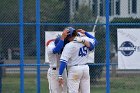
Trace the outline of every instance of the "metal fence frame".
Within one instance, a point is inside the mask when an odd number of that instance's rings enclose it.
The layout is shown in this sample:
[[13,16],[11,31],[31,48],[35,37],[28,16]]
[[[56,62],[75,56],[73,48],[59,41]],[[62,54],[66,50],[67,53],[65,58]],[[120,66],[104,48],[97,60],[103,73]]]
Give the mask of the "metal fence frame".
[[[43,66],[40,63],[40,26],[43,25],[49,26],[50,25],[67,25],[65,26],[74,25],[105,25],[106,27],[106,64],[104,64],[106,67],[106,93],[110,93],[110,64],[111,66],[110,61],[110,25],[140,25],[139,23],[110,23],[109,20],[109,4],[110,0],[106,0],[106,23],[104,24],[87,23],[58,23],[60,24],[56,23],[40,23],[40,0],[36,0],[36,23],[24,23],[23,17],[24,13],[23,15],[23,9],[24,5],[23,4],[23,0],[19,0],[19,23],[0,23],[0,26],[10,25],[11,26],[19,25],[20,29],[19,31],[20,49],[20,65],[13,65],[16,66],[20,66],[20,93],[24,93],[24,66],[28,66],[25,64],[24,63],[24,28],[23,30],[25,24],[26,25],[36,25],[36,52],[37,50],[36,55],[37,55],[36,57],[37,61],[35,66],[37,67],[37,74],[36,78],[37,82],[36,89],[36,93],[40,93],[40,66]],[[9,66],[7,65],[0,65],[1,66]],[[101,65],[103,64],[98,64]]]
[[[40,23],[40,0],[36,0],[36,23],[24,23],[23,16],[24,15],[23,12],[23,6],[24,8],[23,0],[19,0],[19,23],[0,23],[0,26],[6,26],[4,25],[8,26],[6,25],[14,26],[19,25],[19,33],[20,49],[20,65],[15,65],[17,64],[12,65],[8,64],[10,65],[0,65],[1,66],[20,66],[20,93],[24,93],[24,66],[28,66],[25,64],[24,63],[24,25],[36,25],[36,48],[37,54],[36,52],[37,58],[36,56],[37,61],[35,66],[37,67],[37,74],[36,79],[37,77],[36,93],[40,93],[40,65],[41,67],[40,60],[40,26],[43,25],[67,25],[65,26],[74,25],[98,25],[94,23],[58,23],[60,24],[54,23]],[[110,48],[109,44],[110,45],[108,41],[110,41],[109,32],[110,32],[109,29],[109,0],[106,0],[106,24],[99,24],[99,25],[107,25],[106,26],[106,93],[110,93],[110,69],[109,71],[110,65],[110,54],[109,50]]]

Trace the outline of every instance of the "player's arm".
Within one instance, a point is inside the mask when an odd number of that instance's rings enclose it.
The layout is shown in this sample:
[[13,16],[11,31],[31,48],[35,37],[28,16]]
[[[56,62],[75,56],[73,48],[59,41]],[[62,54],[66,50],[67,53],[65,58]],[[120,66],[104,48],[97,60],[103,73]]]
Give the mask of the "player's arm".
[[94,45],[95,47],[98,43],[97,39],[93,36],[87,32],[85,32],[85,35],[90,38],[94,40]]
[[63,72],[67,65],[66,61],[64,60],[60,60],[61,63],[59,69],[58,81],[61,87],[62,85],[63,87],[64,81],[62,77]]
[[64,40],[66,37],[68,33],[67,29],[66,31],[65,29],[62,34],[61,38],[53,50],[54,55],[56,53],[60,53],[64,45]]
[[84,40],[83,44],[87,47],[88,47],[88,48],[91,52],[94,48],[94,44],[89,41],[85,40]]
[[63,74],[65,67],[66,69],[67,63],[68,61],[71,56],[72,56],[73,50],[71,49],[73,49],[69,44],[65,46],[61,56],[60,61],[59,73],[58,78],[60,80],[58,80],[60,84],[63,78],[62,77],[62,75]]
[[60,58],[60,62],[59,75],[60,77],[62,75],[65,68],[69,59],[72,55],[73,51],[74,53],[73,48],[71,44],[67,44],[64,48]]
[[61,62],[59,70],[59,77],[62,77],[63,72],[67,65],[67,61],[62,59],[60,59],[60,64]]
[[[91,43],[91,40],[85,39],[85,37],[77,37],[73,40],[79,42],[79,43],[83,43],[91,52],[94,48],[94,43],[92,43],[93,41],[93,39]],[[87,36],[86,38],[88,38]]]
[[56,46],[53,48],[53,52],[54,54],[59,53],[60,53],[62,48],[63,48],[64,42],[65,41],[60,39]]
[[83,29],[79,29],[75,31],[79,32],[80,32],[80,33],[85,35],[90,38],[94,40],[94,45],[95,47],[98,43],[98,42],[95,37],[84,30]]

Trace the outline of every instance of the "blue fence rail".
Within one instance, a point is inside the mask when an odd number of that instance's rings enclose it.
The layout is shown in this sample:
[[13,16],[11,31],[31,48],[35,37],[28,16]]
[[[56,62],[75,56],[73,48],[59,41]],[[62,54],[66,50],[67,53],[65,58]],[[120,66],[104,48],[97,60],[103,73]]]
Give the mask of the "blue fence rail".
[[19,0],[19,7],[20,5],[19,10],[19,19],[20,23],[19,21],[20,25],[19,38],[20,36],[19,40],[20,38],[20,93],[24,93],[24,65],[23,67],[24,63],[24,27],[23,22],[24,24],[23,17],[23,9],[24,5],[23,4],[23,0]]
[[[19,39],[20,57],[20,63],[18,64],[0,64],[0,67],[20,67],[20,93],[25,93],[24,88],[25,83],[24,79],[25,67],[36,67],[37,70],[35,70],[37,74],[36,75],[36,82],[37,80],[36,89],[36,93],[41,93],[41,85],[40,81],[41,79],[40,77],[41,71],[40,67],[44,66],[47,67],[50,65],[46,64],[42,64],[41,61],[41,52],[40,54],[41,48],[41,39],[40,41],[41,35],[41,26],[76,26],[93,26],[95,25],[100,26],[104,26],[105,28],[105,51],[105,63],[101,63],[89,64],[89,65],[94,67],[97,66],[104,66],[106,67],[105,71],[106,77],[105,76],[106,90],[105,88],[106,93],[110,93],[111,88],[110,85],[111,80],[109,79],[111,78],[110,71],[111,66],[117,66],[117,63],[111,63],[110,60],[110,55],[111,57],[110,50],[110,26],[130,26],[128,25],[135,26],[139,26],[140,24],[140,23],[124,23],[126,22],[118,23],[110,23],[110,0],[105,0],[105,11],[106,9],[105,16],[105,23],[93,23],[89,22],[79,23],[53,23],[41,22],[40,7],[40,1],[42,0],[36,0],[35,10],[35,22],[24,22],[24,9],[25,5],[24,4],[24,0],[18,0],[19,2],[19,23],[12,23],[14,22],[5,23],[0,22],[0,26],[18,26],[19,28]],[[36,64],[26,64],[25,61],[25,45],[24,40],[25,34],[24,27],[27,26],[35,26],[36,33],[35,37],[36,37],[36,57]]]
[[[24,23],[23,18],[24,14],[23,11],[24,3],[23,5],[23,0],[19,0],[19,23],[0,23],[0,26],[8,26],[6,25],[14,26],[18,25],[20,28],[19,32],[20,46],[20,64],[5,64],[0,66],[20,66],[20,93],[24,93],[24,66],[37,66],[37,84],[36,89],[37,89],[36,93],[40,93],[40,66],[47,66],[45,65],[41,65],[40,62],[40,25],[47,25],[45,26],[54,25],[64,25],[69,26],[74,25],[78,26],[78,25],[82,26],[81,25],[87,26],[86,25],[90,26],[88,25],[106,25],[106,64],[97,64],[100,65],[106,65],[106,93],[110,93],[110,73],[109,75],[110,71],[109,69],[110,67],[110,54],[109,50],[110,48],[109,44],[110,45],[108,41],[110,41],[109,38],[110,38],[109,35],[109,0],[106,0],[106,23],[104,24],[85,23],[40,23],[40,0],[36,0],[36,23]],[[36,64],[24,64],[24,25],[36,25],[36,52],[37,58],[36,56],[37,61]],[[96,65],[95,63],[94,65]]]

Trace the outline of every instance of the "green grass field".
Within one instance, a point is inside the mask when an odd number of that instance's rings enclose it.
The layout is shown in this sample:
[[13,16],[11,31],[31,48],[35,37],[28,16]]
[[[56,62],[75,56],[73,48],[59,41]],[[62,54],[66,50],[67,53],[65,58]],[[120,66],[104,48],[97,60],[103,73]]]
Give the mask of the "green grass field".
[[[111,78],[111,82],[110,86],[111,86],[110,92],[113,93],[140,93],[140,87],[139,89],[140,83],[140,81],[138,76],[136,77],[126,77],[121,78],[119,77],[115,78]],[[2,93],[20,93],[20,78],[19,78],[20,76],[16,74],[7,74],[4,78],[3,76],[2,84],[3,82],[2,89]],[[24,93],[36,93],[36,75],[30,74],[26,74],[24,80]],[[106,92],[105,79],[106,78],[102,78],[99,80],[99,84],[95,85],[91,85],[91,93],[104,93]],[[45,74],[41,75],[41,85],[40,87],[41,93],[49,93],[47,79]]]

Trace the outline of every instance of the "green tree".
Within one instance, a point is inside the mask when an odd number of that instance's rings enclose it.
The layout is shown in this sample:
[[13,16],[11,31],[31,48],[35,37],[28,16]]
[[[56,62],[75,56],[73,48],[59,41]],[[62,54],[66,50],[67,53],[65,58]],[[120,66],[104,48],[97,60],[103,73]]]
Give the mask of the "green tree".
[[[79,8],[72,18],[70,20],[71,23],[94,23],[96,18],[96,17],[93,16],[92,13],[91,9],[87,6],[83,6],[79,7]],[[92,31],[93,27],[94,26],[79,26],[78,29],[79,27],[87,30],[88,31]]]
[[[41,12],[40,10],[41,16],[41,22],[46,23],[60,23],[67,22],[64,20],[67,20],[65,17],[66,14],[65,13],[66,9],[65,11],[65,2],[61,0],[42,0],[41,3]],[[53,30],[51,31],[56,30],[57,30],[57,31],[61,29],[62,28],[64,27],[62,26],[63,27],[59,26],[54,26],[53,24],[50,26],[45,26],[44,29],[46,30],[51,30],[49,31]]]
[[18,15],[19,11],[19,8],[17,0],[0,0],[0,22],[3,23],[11,23],[9,22],[14,23],[20,22],[19,21],[19,13]]
[[[65,1],[61,0],[40,0],[41,2],[41,6],[40,10],[41,16],[41,22],[48,23],[55,23],[66,22],[65,16],[66,14],[65,5]],[[1,0],[0,7],[0,14],[1,12],[0,18],[0,22],[3,23],[19,23],[19,2],[16,0]],[[15,26],[1,26],[0,29],[0,37],[2,40],[2,49],[5,53],[7,56],[7,49],[10,48],[18,47],[19,49],[19,25]],[[35,23],[36,21],[36,4],[35,0],[24,0],[24,15],[23,13],[24,18],[24,22],[27,23]],[[35,35],[36,37],[35,25],[24,25],[24,41],[25,51],[28,55],[29,50],[28,47],[31,47],[35,52],[35,45],[32,45],[32,42],[36,43],[35,42]],[[49,26],[42,26],[41,24],[41,42],[44,44],[45,37],[44,36],[44,31],[47,30],[58,30],[64,27],[56,26],[53,25]],[[40,49],[44,49],[44,45],[42,45],[41,46],[42,48]],[[8,35],[8,39],[7,37]],[[34,46],[34,50],[33,48]]]

